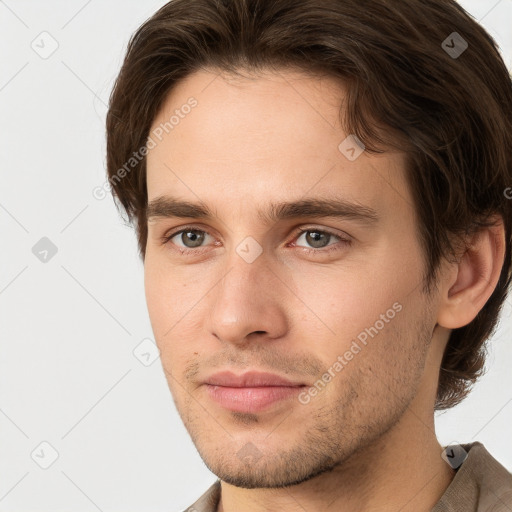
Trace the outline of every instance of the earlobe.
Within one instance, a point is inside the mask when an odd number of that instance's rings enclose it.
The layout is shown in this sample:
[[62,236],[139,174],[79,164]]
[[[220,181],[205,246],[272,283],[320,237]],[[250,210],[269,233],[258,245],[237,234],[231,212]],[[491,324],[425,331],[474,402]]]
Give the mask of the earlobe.
[[502,216],[496,218],[496,225],[482,229],[469,238],[467,248],[457,262],[451,264],[443,279],[437,322],[442,326],[451,329],[460,328],[470,323],[484,306],[497,285],[504,261],[505,249],[505,232]]

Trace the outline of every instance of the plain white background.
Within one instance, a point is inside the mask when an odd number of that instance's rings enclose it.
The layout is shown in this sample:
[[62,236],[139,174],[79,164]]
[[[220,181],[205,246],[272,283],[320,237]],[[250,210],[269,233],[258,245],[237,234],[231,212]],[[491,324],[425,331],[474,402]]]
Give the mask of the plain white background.
[[[110,196],[102,200],[95,199],[91,191],[105,182],[105,147],[104,120],[111,86],[121,64],[128,39],[135,29],[165,2],[161,1],[81,0],[52,1],[0,0],[0,44],[1,172],[0,203],[1,257],[0,270],[0,392],[0,512],[49,511],[179,511],[190,505],[217,478],[205,468],[177,414],[158,357],[148,367],[140,360],[151,346],[152,334],[144,297],[142,265],[138,258],[134,231],[123,224]],[[465,402],[435,418],[440,443],[481,441],[498,460],[512,471],[512,371],[512,342],[511,301],[509,297],[498,330],[492,340],[486,373]],[[460,3],[486,27],[499,44],[508,67],[512,69],[512,0],[467,0]],[[47,262],[40,261],[32,249],[39,242],[48,253]],[[50,56],[41,54],[58,46]]]

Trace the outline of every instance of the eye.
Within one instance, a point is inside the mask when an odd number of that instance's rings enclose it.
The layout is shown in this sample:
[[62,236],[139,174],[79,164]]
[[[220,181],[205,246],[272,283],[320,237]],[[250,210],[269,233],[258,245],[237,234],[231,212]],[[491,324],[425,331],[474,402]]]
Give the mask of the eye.
[[205,239],[210,236],[205,231],[191,227],[187,227],[169,235],[164,236],[163,242],[166,243],[170,242],[176,237],[176,241],[172,242],[173,244],[182,249],[193,249],[200,248]]
[[[305,229],[303,228],[294,233],[294,241],[291,245],[300,248],[302,252],[315,255],[320,255],[337,250],[341,250],[346,246],[351,244],[351,240],[343,237],[328,230],[312,228]],[[172,244],[182,254],[201,254],[206,248],[206,244],[208,237],[213,239],[215,238],[205,231],[193,226],[187,226],[178,230],[162,236],[162,245]],[[302,239],[311,247],[304,246],[296,243]],[[339,241],[339,243],[329,243],[333,238]],[[218,241],[214,245],[219,245]]]
[[[314,228],[307,229],[301,229],[297,234],[297,240],[293,245],[303,248],[306,253],[315,253],[320,254],[332,251],[333,250],[340,250],[339,244],[328,244],[333,238],[339,240],[342,246],[346,245],[350,245],[351,241],[348,239],[327,230],[322,230]],[[297,243],[301,238],[313,248],[305,247],[297,244]],[[324,250],[319,250],[328,247],[328,249]]]

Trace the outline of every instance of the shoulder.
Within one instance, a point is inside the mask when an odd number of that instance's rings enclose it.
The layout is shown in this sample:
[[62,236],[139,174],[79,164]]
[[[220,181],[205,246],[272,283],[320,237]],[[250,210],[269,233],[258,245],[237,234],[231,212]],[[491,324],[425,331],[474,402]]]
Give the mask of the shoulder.
[[432,510],[432,512],[495,512],[512,509],[512,474],[488,452],[482,443],[478,442],[460,445],[466,453],[464,461],[457,471],[456,475],[440,500]]
[[220,484],[220,480],[216,480],[199,498],[199,499],[190,506],[183,512],[216,512],[220,497],[221,488]]

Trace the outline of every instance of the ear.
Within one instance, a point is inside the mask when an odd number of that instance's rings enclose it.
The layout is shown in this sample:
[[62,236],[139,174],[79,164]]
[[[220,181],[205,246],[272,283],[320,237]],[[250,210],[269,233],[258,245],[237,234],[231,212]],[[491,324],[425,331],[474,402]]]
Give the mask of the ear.
[[441,326],[451,329],[459,328],[469,324],[483,307],[493,292],[498,282],[504,261],[505,251],[505,231],[502,217],[498,215],[493,217],[496,223],[493,227],[483,228],[466,240],[467,248],[457,262],[448,264],[446,270],[442,276],[440,286],[441,291],[437,321]]

